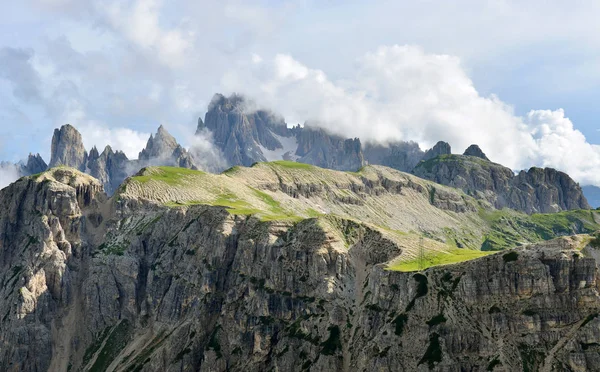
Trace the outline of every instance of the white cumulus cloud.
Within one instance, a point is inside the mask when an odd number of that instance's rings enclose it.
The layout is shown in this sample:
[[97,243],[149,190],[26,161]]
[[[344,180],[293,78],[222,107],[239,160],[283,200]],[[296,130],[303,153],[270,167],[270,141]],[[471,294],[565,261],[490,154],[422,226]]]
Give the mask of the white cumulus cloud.
[[568,172],[579,182],[600,184],[600,177],[596,176],[594,170],[600,162],[599,146],[589,144],[581,132],[575,129],[562,110],[534,110],[524,117],[516,116],[512,107],[493,95],[483,96],[477,91],[458,58],[453,56],[427,53],[418,46],[382,46],[358,60],[352,77],[333,81],[323,71],[306,66],[289,55],[280,54],[260,62],[255,58],[226,74],[222,81],[227,90],[246,94],[257,99],[260,105],[281,112],[290,124],[309,122],[344,136],[359,137],[365,141],[385,143],[396,140],[414,140],[427,148],[442,139],[453,146],[454,152],[461,152],[472,143],[478,144],[491,159],[517,170],[535,165],[553,167]]
[[13,164],[7,163],[0,163],[0,189],[2,189],[18,179],[21,175],[20,174],[18,166]]

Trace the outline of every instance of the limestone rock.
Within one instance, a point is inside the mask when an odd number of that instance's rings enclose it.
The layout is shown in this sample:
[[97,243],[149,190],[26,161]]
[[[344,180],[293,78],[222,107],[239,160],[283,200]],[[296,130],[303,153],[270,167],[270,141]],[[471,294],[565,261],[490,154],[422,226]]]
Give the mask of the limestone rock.
[[472,144],[467,148],[463,154],[464,155],[469,156],[473,156],[478,157],[485,160],[489,160],[485,154],[480,148],[477,144]]
[[39,153],[35,155],[29,154],[27,162],[23,168],[22,175],[28,175],[40,173],[47,170],[48,166]]
[[361,148],[361,143],[358,138],[350,139],[345,139],[339,136],[328,134],[324,129],[315,128],[305,125],[302,131],[298,133],[298,148],[295,154],[300,157],[297,161],[315,165],[320,167],[338,170],[355,171],[361,168],[364,164],[364,160]]
[[139,160],[142,167],[148,165],[172,165],[184,168],[197,169],[190,154],[180,145],[179,145],[174,137],[161,125],[158,129],[156,135],[151,135],[147,143],[146,148],[141,151],[139,155]]
[[446,155],[450,155],[451,153],[451,147],[448,143],[443,141],[439,141],[430,149],[426,151],[424,155],[421,160],[428,160],[439,156]]
[[59,129],[55,129],[51,146],[51,159],[49,165],[50,168],[62,165],[75,168],[84,172],[87,159],[87,153],[83,144],[81,135],[71,124],[66,124]]
[[99,155],[97,148],[93,147],[89,154],[87,168],[89,170],[89,174],[99,180],[104,186],[105,191],[110,195],[114,193],[118,187],[130,174],[130,163],[126,155],[121,151],[114,152],[110,146],[106,146],[102,153]]
[[400,141],[382,145],[368,143],[364,144],[364,148],[363,150],[365,162],[372,165],[376,165],[377,164],[386,166],[405,172],[411,172],[421,159],[422,159],[424,154],[416,142],[404,142]]
[[[287,126],[282,118],[270,112],[263,110],[252,109],[252,102],[247,101],[244,97],[237,95],[226,97],[216,93],[209,106],[204,122],[199,118],[197,134],[205,127],[212,132],[215,144],[224,152],[230,165],[240,165],[249,166],[256,162],[268,160],[262,150],[275,150],[284,148],[280,137],[288,138],[293,136],[293,132]],[[288,149],[288,151],[296,151],[294,149]]]
[[[431,268],[420,272],[387,271],[387,263],[407,253],[390,232],[359,221],[332,216],[299,220],[260,220],[255,217],[231,214],[224,207],[201,205],[172,208],[126,194],[107,201],[99,181],[77,171],[59,167],[36,177],[24,178],[0,191],[0,286],[1,339],[0,364],[5,370],[34,371],[102,370],[184,371],[259,371],[270,370],[311,371],[432,370],[594,370],[600,361],[597,346],[600,342],[600,294],[598,290],[599,252],[587,237],[570,237],[493,254],[473,261]],[[369,187],[402,194],[406,187],[383,178]]]
[[566,174],[550,168],[532,168],[527,172],[523,171],[517,176],[508,168],[476,156],[456,155],[447,155],[420,162],[412,173],[418,176],[445,185],[462,189],[469,195],[486,200],[498,209],[510,208],[529,213],[546,213],[577,209],[589,209],[590,207],[580,187]]

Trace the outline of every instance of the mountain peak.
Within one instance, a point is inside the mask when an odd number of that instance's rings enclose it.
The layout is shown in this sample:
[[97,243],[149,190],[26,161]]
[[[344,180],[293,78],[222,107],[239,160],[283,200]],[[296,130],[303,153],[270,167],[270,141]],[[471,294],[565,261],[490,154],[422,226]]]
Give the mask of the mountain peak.
[[69,166],[81,170],[85,169],[85,165],[87,157],[81,134],[70,124],[65,124],[59,129],[55,129],[54,134],[52,139],[50,167],[61,165]]
[[426,151],[424,155],[422,160],[426,160],[434,158],[438,156],[445,155],[450,155],[451,153],[451,147],[449,143],[442,141],[438,141],[432,148]]
[[472,144],[467,148],[463,154],[463,155],[470,156],[474,156],[489,161],[489,160],[485,154],[478,145],[474,144]]

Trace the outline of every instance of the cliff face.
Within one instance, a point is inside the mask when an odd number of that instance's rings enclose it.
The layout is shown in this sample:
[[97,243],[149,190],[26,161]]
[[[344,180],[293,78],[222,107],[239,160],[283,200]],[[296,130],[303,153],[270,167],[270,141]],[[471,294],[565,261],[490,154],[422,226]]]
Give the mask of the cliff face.
[[528,172],[522,171],[516,177],[510,169],[499,164],[493,163],[479,156],[455,155],[444,155],[419,163],[412,173],[418,176],[442,184],[462,189],[468,194],[488,201],[496,208],[510,208],[529,213],[546,213],[577,209],[589,209],[590,207],[580,187],[566,174],[550,168],[531,168]]
[[252,103],[240,96],[235,95],[228,97],[217,94],[213,98],[203,121],[199,118],[197,134],[200,134],[206,128],[212,133],[215,143],[223,152],[227,158],[228,163],[233,166],[237,165],[250,166],[256,162],[283,160],[292,160],[338,170],[357,171],[363,164],[363,157],[359,139],[345,139],[341,137],[332,135],[321,129],[297,126],[289,129],[283,118],[264,110],[252,109]]
[[338,170],[355,171],[361,168],[364,163],[360,140],[358,138],[350,139],[345,139],[341,137],[328,134],[323,129],[313,128],[306,126],[297,134],[298,144],[298,148],[295,154],[299,156],[298,162],[301,162],[315,165],[320,167]]
[[157,133],[153,136],[151,135],[147,143],[146,148],[141,151],[138,158],[140,164],[138,169],[148,165],[167,165],[193,169],[197,169],[191,155],[182,146],[178,144],[175,138],[161,125],[158,129]]
[[113,194],[121,183],[129,176],[131,172],[136,170],[131,164],[126,155],[121,151],[114,152],[110,146],[107,146],[100,155],[95,147],[89,153],[87,168],[89,170],[89,174],[99,180],[103,185],[105,190],[109,195]]
[[48,167],[54,167],[62,165],[75,168],[84,172],[87,158],[87,153],[83,144],[81,135],[73,126],[66,124],[59,129],[55,129],[51,146],[51,159]]
[[288,129],[282,118],[263,110],[252,110],[248,107],[249,103],[242,97],[234,95],[229,98],[216,93],[210,104],[204,120],[199,119],[197,133],[200,134],[205,127],[212,132],[215,143],[225,154],[230,165],[240,165],[249,166],[256,162],[282,159],[267,159],[265,152],[283,149],[287,152],[295,152],[296,148],[284,149],[281,137],[288,138],[293,136],[292,130]]
[[[349,219],[328,216],[298,220],[264,219],[228,212],[224,207],[204,205],[171,208],[127,192],[107,201],[99,182],[78,172],[62,168],[49,171],[36,178],[25,178],[0,192],[0,275],[2,280],[0,310],[2,315],[0,371],[81,370],[177,371],[186,370],[215,371],[311,370],[315,371],[426,370],[594,370],[600,361],[600,327],[597,259],[600,253],[582,237],[571,237],[497,254],[459,264],[406,273],[386,270],[388,262],[404,255],[408,249],[386,230]],[[382,178],[371,186],[373,195],[389,201],[411,191]],[[453,212],[431,206],[430,214],[454,216]],[[143,177],[137,187],[156,189],[152,182]],[[315,201],[324,196],[305,194]]]

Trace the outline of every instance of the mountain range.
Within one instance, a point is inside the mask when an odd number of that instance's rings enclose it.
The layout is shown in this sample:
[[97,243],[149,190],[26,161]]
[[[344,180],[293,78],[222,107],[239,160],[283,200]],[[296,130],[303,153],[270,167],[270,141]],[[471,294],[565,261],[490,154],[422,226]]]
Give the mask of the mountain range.
[[48,166],[39,155],[30,155],[25,165],[20,166],[21,175],[31,175],[59,165],[69,166],[89,174],[101,181],[110,196],[124,180],[146,166],[155,165],[177,166],[192,169],[201,169],[217,172],[225,170],[226,166],[250,166],[257,162],[289,160],[335,170],[356,171],[369,164],[386,166],[446,185],[456,187],[500,209],[506,207],[530,213],[541,213],[590,208],[582,190],[568,175],[550,168],[532,168],[515,175],[511,169],[490,161],[482,150],[475,144],[467,148],[462,155],[452,154],[450,144],[441,141],[425,152],[415,142],[395,142],[387,144],[362,144],[359,138],[342,138],[308,123],[303,126],[289,127],[281,116],[266,110],[257,110],[251,101],[239,95],[226,96],[215,94],[203,119],[199,118],[195,135],[208,134],[224,159],[217,161],[204,158],[204,154],[186,150],[161,125],[135,160],[131,160],[122,152],[107,146],[101,153],[94,147],[87,153],[80,133],[68,123],[53,133],[50,162]]
[[216,95],[198,124],[196,135],[211,139],[217,150],[208,155],[192,147],[185,149],[161,125],[135,160],[110,147],[86,149],[78,129],[68,124],[54,130],[49,164],[36,154],[18,167],[22,177],[0,191],[0,371],[137,371],[549,371],[596,371],[600,363],[600,211],[592,210],[580,186],[566,174],[550,168],[533,168],[518,173],[491,161],[476,144],[455,155],[448,143],[442,142],[423,152],[416,143],[362,144],[360,139],[335,136],[312,124],[289,127],[283,118],[265,110],[256,110],[244,97]]

